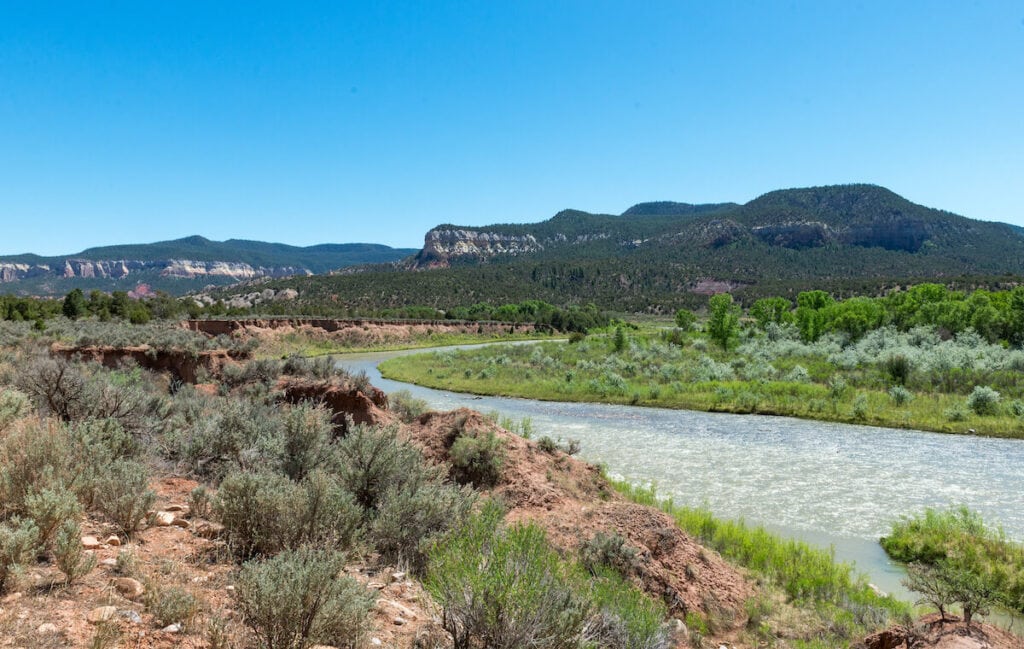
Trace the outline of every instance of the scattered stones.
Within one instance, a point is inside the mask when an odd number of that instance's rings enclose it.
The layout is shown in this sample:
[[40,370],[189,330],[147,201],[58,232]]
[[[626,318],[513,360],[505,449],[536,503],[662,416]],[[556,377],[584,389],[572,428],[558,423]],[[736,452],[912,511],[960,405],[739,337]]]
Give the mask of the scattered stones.
[[171,526],[174,522],[176,518],[174,513],[166,511],[159,511],[154,514],[153,519],[155,526],[164,527]]
[[117,547],[121,546],[121,541],[119,537],[115,535],[111,535],[105,539],[104,543],[110,546]]
[[134,610],[128,609],[119,612],[119,616],[127,620],[132,623],[137,624],[142,624],[142,619],[140,614]]
[[163,628],[162,631],[166,633],[179,633],[181,630],[181,625],[178,623],[173,623]]
[[115,579],[114,584],[117,591],[126,598],[132,600],[139,598],[144,594],[145,589],[142,583],[135,579],[126,577]]
[[55,634],[59,632],[58,628],[55,624],[47,622],[42,624],[38,626],[36,630],[38,634],[42,635],[51,634]]
[[415,612],[411,609],[393,600],[381,599],[377,602],[378,609],[390,608],[400,617],[409,620],[415,620],[417,617]]
[[118,609],[114,606],[103,606],[92,609],[87,615],[88,622],[96,624],[108,621],[116,615]]
[[99,549],[102,545],[100,541],[94,536],[82,536],[81,541],[82,547],[86,549],[91,550]]
[[190,523],[186,519],[180,518],[175,517],[172,522],[172,525],[181,528],[186,529],[190,529]]

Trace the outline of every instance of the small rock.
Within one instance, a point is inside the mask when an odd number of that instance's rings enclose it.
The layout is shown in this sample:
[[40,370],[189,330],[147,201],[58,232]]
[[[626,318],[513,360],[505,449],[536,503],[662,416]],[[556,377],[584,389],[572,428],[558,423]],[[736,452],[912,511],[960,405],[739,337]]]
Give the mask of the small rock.
[[176,518],[175,513],[164,511],[157,511],[153,517],[154,525],[162,527],[171,526],[174,522]]
[[397,616],[393,619],[393,624],[397,626],[401,626],[406,624],[407,622],[404,618]]
[[21,598],[24,595],[20,592],[15,592],[7,595],[0,599],[0,603],[7,604],[11,603]]
[[58,633],[58,629],[56,625],[50,622],[41,624],[37,629],[37,633],[41,635],[48,634],[53,634]]
[[184,512],[186,508],[182,505],[178,504],[171,504],[164,508],[164,511],[171,512]]
[[87,620],[91,623],[96,624],[108,621],[116,615],[117,611],[116,606],[103,606],[92,609],[87,615]]
[[108,558],[100,561],[100,565],[106,566],[107,567],[116,568],[117,564],[117,560],[113,558]]
[[230,585],[226,586],[225,590],[230,593],[234,593],[235,589],[235,586],[233,585]]
[[135,624],[142,624],[142,619],[139,613],[130,609],[119,611],[119,616]]
[[212,540],[220,537],[223,533],[224,527],[219,524],[205,522],[198,525],[195,529],[195,534],[199,537]]
[[100,548],[102,544],[95,536],[82,536],[81,541],[82,547],[86,549],[93,550]]
[[376,638],[372,638],[371,640],[371,644],[375,646],[380,646],[382,645],[382,641],[380,639]]
[[145,589],[142,583],[135,579],[126,577],[115,579],[114,584],[118,592],[127,599],[135,599],[144,595]]
[[391,574],[391,576],[394,581],[399,581],[404,580],[406,576],[406,572],[396,572]]
[[121,545],[121,541],[119,537],[115,535],[111,535],[105,539],[104,543],[107,545],[117,547]]
[[185,529],[190,529],[190,522],[182,518],[173,518],[172,525]]
[[370,582],[366,584],[367,588],[378,590],[382,590],[385,588],[385,584],[378,582]]
[[178,623],[173,623],[163,628],[162,631],[168,633],[179,633],[181,630],[181,625]]

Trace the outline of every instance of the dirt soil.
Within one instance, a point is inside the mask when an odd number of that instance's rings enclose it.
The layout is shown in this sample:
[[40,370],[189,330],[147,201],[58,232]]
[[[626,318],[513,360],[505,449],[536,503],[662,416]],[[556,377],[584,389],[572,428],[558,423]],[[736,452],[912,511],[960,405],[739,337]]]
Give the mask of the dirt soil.
[[507,453],[500,482],[491,492],[507,504],[509,521],[534,520],[545,528],[555,546],[567,551],[576,549],[599,532],[620,534],[636,550],[641,562],[633,580],[649,593],[665,601],[674,617],[682,618],[691,611],[713,616],[731,628],[742,628],[746,621],[743,604],[754,592],[749,579],[738,569],[724,561],[717,553],[702,546],[675,525],[668,515],[656,509],[631,503],[609,487],[597,467],[572,458],[560,450],[550,453],[541,450],[537,443],[506,432],[489,419],[472,410],[461,409],[450,412],[425,414],[408,429],[411,438],[423,446],[427,456],[436,461],[447,461],[447,453],[459,429],[474,434],[493,432],[505,440]]
[[896,627],[871,635],[864,641],[867,649],[1024,649],[1024,640],[990,624],[982,624],[975,621],[968,629],[957,616],[947,615],[946,621],[942,620],[938,614],[930,614],[920,618],[912,627]]

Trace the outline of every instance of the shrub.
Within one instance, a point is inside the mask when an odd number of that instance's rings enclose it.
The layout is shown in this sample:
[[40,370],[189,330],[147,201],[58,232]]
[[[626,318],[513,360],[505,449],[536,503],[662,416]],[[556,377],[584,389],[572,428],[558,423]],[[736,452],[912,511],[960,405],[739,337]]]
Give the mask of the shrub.
[[1013,415],[1019,417],[1024,417],[1024,401],[1018,400],[1014,400],[1010,405],[1010,409]]
[[31,406],[29,399],[26,395],[16,390],[10,389],[5,389],[0,392],[0,431],[6,428],[15,420],[25,416],[29,413]]
[[155,501],[156,494],[148,488],[148,477],[146,469],[142,464],[129,460],[116,460],[96,481],[96,507],[129,537],[137,531],[144,517]]
[[415,397],[407,390],[399,390],[389,394],[388,399],[389,410],[395,414],[402,422],[409,423],[417,419],[428,410],[428,405],[426,401]]
[[283,437],[283,449],[281,463],[282,470],[293,480],[300,480],[314,470],[323,466],[330,456],[333,433],[332,415],[326,408],[313,406],[308,404],[300,404],[287,409],[281,416],[281,425]]
[[33,559],[38,549],[38,530],[32,521],[15,517],[7,521],[0,523],[0,593],[4,593],[12,580],[20,574],[21,567]]
[[507,529],[499,528],[503,512],[496,506],[490,503],[484,510],[432,548],[426,587],[443,609],[443,626],[453,637],[455,649],[466,649],[481,645],[496,649],[513,649],[544,646],[554,649],[577,647],[590,610],[586,601],[574,591],[569,574],[555,552],[548,547],[544,533],[536,524],[517,525]]
[[883,364],[885,371],[893,382],[898,385],[905,385],[910,377],[912,370],[912,365],[910,359],[906,356],[902,354],[891,354],[884,359]]
[[74,494],[62,488],[43,488],[39,492],[34,491],[28,494],[25,500],[25,510],[27,515],[35,524],[38,530],[38,542],[41,547],[49,550],[53,540],[61,526],[64,522],[76,519],[81,512],[81,506]]
[[180,587],[174,586],[162,586],[152,580],[147,580],[145,595],[145,602],[147,609],[154,615],[154,621],[157,626],[163,626],[177,623],[187,630],[199,611],[199,602],[195,595]]
[[549,436],[543,436],[537,440],[537,445],[540,450],[550,454],[554,454],[558,450],[558,446],[554,439]]
[[1000,393],[987,386],[975,386],[974,390],[970,394],[967,399],[966,404],[968,408],[978,415],[993,415],[998,413],[998,405],[1000,401]]
[[356,649],[369,628],[368,616],[376,597],[349,577],[338,576],[344,567],[344,556],[335,552],[305,548],[286,551],[265,562],[251,561],[243,566],[237,585],[238,604],[246,622],[264,649],[304,649],[313,644],[331,645],[343,649]]
[[460,484],[471,484],[477,487],[489,487],[497,484],[501,476],[501,469],[504,463],[505,444],[492,430],[482,434],[461,434],[452,445],[449,452],[453,476]]
[[413,572],[422,574],[427,562],[427,551],[438,535],[460,525],[468,515],[475,500],[474,492],[468,487],[459,488],[434,482],[419,485],[408,485],[403,488],[388,490],[383,497],[377,514],[371,521],[368,532],[368,539],[384,560],[395,563],[406,563]]
[[199,485],[190,491],[189,498],[189,512],[192,517],[203,518],[208,518],[211,512],[211,500],[209,492],[204,485]]
[[429,480],[440,479],[444,470],[425,464],[421,451],[413,445],[398,438],[397,427],[379,428],[359,425],[351,427],[347,436],[336,444],[337,475],[343,486],[355,496],[355,501],[368,515],[377,510],[386,492],[390,489],[400,489],[409,484],[421,484]]
[[639,561],[636,549],[626,544],[626,540],[618,533],[606,534],[599,531],[596,535],[581,545],[579,553],[582,565],[592,574],[597,575],[604,569],[610,568],[620,575],[629,578],[639,566]]
[[588,620],[583,635],[587,641],[602,649],[665,649],[671,645],[667,626],[664,622],[667,612],[664,605],[651,599],[622,580],[618,575],[604,573],[589,581],[586,586],[595,612]]
[[888,392],[889,396],[891,397],[895,405],[902,406],[908,403],[913,399],[913,394],[902,385],[892,386]]
[[319,471],[312,473],[301,485],[280,474],[268,471],[255,472],[236,472],[224,479],[215,501],[215,510],[223,525],[228,542],[236,556],[242,559],[269,555],[307,543],[346,547],[354,541],[361,519],[360,510],[351,495],[334,477]]
[[943,414],[946,419],[951,422],[960,422],[966,420],[967,414],[961,405],[954,405],[944,410]]
[[97,557],[93,554],[86,554],[81,543],[81,530],[77,520],[64,520],[55,537],[53,553],[58,567],[65,575],[67,585],[88,573],[95,567]]

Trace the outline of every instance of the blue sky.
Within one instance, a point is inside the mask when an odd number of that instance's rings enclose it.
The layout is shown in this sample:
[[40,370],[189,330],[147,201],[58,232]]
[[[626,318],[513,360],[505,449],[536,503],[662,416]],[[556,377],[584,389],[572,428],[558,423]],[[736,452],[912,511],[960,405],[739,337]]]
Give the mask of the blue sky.
[[566,207],[616,214],[639,201],[744,202],[772,189],[849,182],[877,182],[919,203],[979,218],[1024,224],[1024,2],[768,2],[546,1],[470,2],[66,2],[0,0],[0,253],[68,254],[93,245],[161,240],[196,234],[215,239],[246,238],[297,244],[363,241],[418,248],[426,229],[443,222],[474,225],[541,220]]

